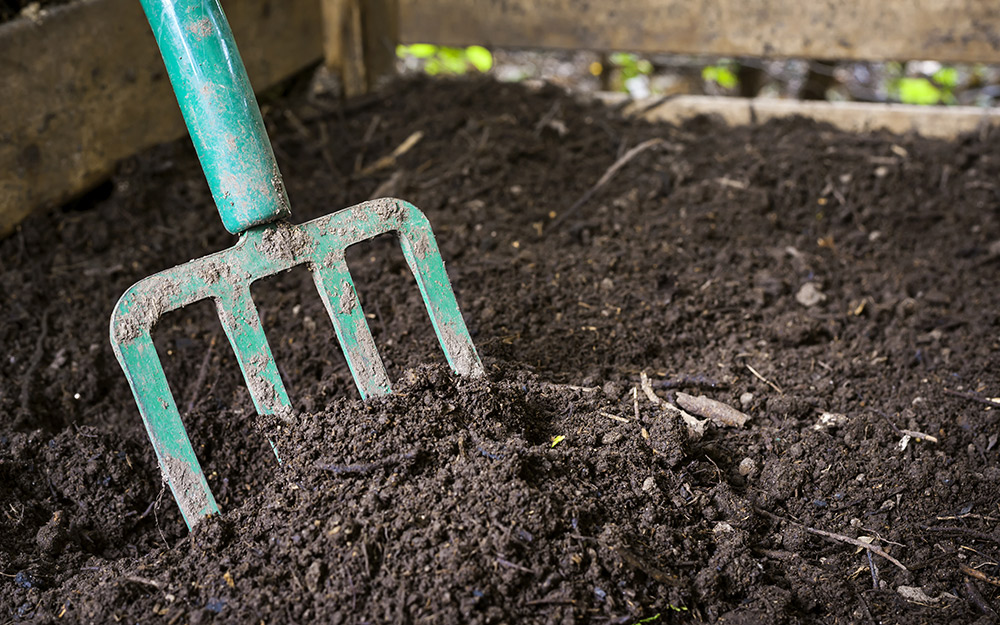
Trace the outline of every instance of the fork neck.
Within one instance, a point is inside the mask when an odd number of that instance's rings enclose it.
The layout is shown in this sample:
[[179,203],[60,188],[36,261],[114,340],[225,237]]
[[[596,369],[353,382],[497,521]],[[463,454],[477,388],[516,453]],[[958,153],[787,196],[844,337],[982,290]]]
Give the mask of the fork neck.
[[218,0],[140,0],[157,42],[178,102],[224,225],[229,232],[238,234],[254,226],[287,218],[290,214],[288,199],[250,82],[235,43],[232,31]]

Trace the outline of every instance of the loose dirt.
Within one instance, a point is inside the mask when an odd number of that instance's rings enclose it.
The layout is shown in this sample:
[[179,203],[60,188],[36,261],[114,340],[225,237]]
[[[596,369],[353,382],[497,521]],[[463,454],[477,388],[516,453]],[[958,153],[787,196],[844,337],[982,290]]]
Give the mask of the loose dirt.
[[[158,471],[132,397],[107,341],[109,317],[118,295],[143,276],[229,246],[189,143],[165,145],[123,163],[111,183],[72,206],[31,217],[0,249],[0,622],[659,623],[951,623],[993,620],[1000,575],[998,397],[1000,393],[1000,140],[988,131],[949,143],[881,134],[849,135],[800,119],[732,129],[701,117],[676,128],[631,120],[556,92],[489,82],[412,82],[342,105],[319,96],[272,103],[264,112],[298,222],[377,196],[405,197],[430,217],[458,298],[489,375],[477,381],[451,376],[395,239],[383,237],[347,250],[360,298],[397,393],[362,403],[305,268],[256,284],[254,297],[296,410],[292,423],[257,420],[211,302],[165,315],[153,334],[178,404],[223,513],[188,533]],[[680,393],[685,406],[720,416],[697,427],[675,407]],[[578,202],[628,150],[651,139],[587,198]],[[397,158],[385,159],[418,130],[423,137]],[[272,437],[285,462],[277,464],[266,437]]]

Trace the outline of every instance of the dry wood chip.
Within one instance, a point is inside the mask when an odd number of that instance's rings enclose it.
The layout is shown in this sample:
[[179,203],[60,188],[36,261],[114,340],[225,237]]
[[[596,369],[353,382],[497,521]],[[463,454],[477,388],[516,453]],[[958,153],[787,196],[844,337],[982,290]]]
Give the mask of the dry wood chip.
[[688,430],[690,437],[695,440],[699,440],[704,434],[707,421],[701,421],[685,411],[670,404],[656,395],[644,370],[640,376],[640,384],[643,391],[649,400],[654,404],[676,413],[681,416]]
[[717,424],[732,427],[743,427],[750,416],[724,403],[702,396],[693,396],[679,391],[676,395],[676,400],[680,407],[696,415],[710,419]]
[[902,585],[897,588],[897,592],[906,600],[915,603],[926,605],[937,603],[940,599],[940,597],[930,597],[921,587],[903,586]]

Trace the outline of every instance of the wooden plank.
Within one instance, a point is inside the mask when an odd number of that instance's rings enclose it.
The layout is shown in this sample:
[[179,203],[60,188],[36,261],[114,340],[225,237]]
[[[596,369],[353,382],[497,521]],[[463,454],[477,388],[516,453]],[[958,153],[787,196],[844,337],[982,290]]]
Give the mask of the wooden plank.
[[[894,104],[732,98],[709,96],[678,96],[657,104],[656,98],[632,102],[622,109],[627,114],[638,114],[651,121],[676,123],[703,114],[719,116],[730,125],[761,123],[771,119],[795,116],[801,116],[828,123],[843,130],[860,133],[883,129],[898,134],[914,132],[923,136],[947,139],[952,139],[963,133],[976,131],[988,126],[1000,126],[1000,108],[954,107],[937,107]],[[620,105],[629,100],[626,94],[607,94],[601,98],[609,104]]]
[[[96,0],[47,9],[37,23],[23,18],[0,25],[0,81],[4,94],[0,101],[0,236],[4,236],[32,210],[64,203],[107,177],[117,161],[149,146],[183,136],[184,126],[150,29],[136,0]],[[223,2],[251,80],[259,92],[322,58],[322,32],[318,0],[231,0]]]
[[367,81],[364,54],[364,39],[361,14],[360,0],[322,0],[321,4],[324,23],[324,54],[326,66],[335,74],[339,75],[344,95],[349,97],[367,92]]
[[396,47],[399,41],[399,0],[364,0],[363,18],[365,37],[364,46],[369,89],[374,89],[396,74]]
[[425,42],[446,45],[472,45],[612,50],[741,56],[796,57],[823,59],[894,60],[931,59],[947,62],[1000,62],[1000,3],[995,0],[854,0],[843,2],[815,0],[598,0],[400,0],[400,39],[405,43]]
[[326,64],[330,70],[340,75],[345,95],[349,97],[365,93],[376,88],[381,82],[394,75],[396,58],[395,50],[398,39],[398,0],[321,0],[324,24],[324,49]]

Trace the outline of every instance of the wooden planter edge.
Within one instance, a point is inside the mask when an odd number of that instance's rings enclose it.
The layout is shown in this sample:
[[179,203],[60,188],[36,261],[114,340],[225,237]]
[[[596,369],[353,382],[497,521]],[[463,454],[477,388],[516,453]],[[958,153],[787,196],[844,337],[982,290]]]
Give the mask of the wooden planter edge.
[[[153,38],[140,7],[136,0],[88,0],[44,11],[34,20],[22,17],[0,26],[0,81],[6,95],[0,99],[0,238],[6,235],[33,210],[59,205],[78,196],[109,176],[118,161],[151,146],[183,136],[185,129]],[[253,84],[260,92],[321,59],[324,54],[319,0],[231,0],[223,2]]]

